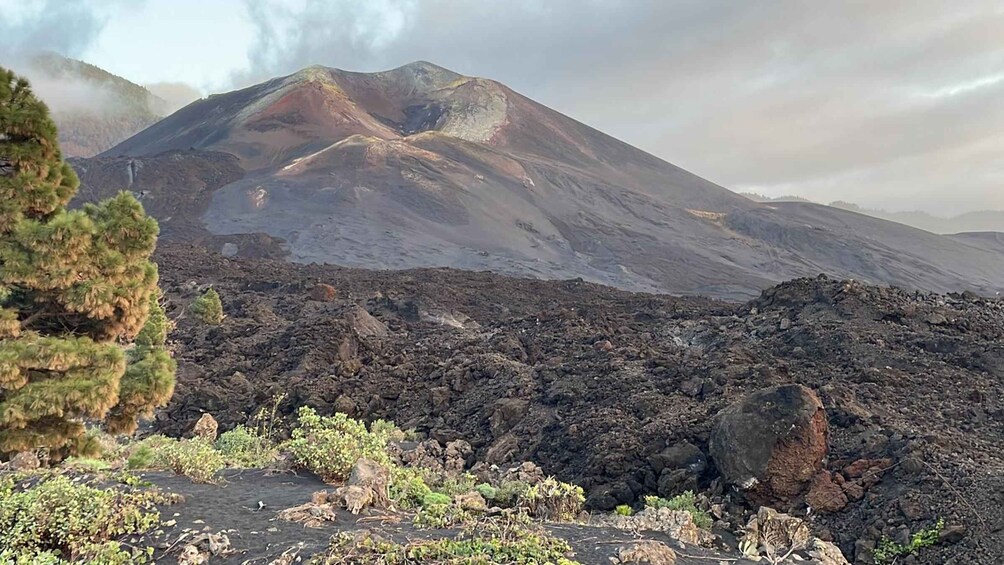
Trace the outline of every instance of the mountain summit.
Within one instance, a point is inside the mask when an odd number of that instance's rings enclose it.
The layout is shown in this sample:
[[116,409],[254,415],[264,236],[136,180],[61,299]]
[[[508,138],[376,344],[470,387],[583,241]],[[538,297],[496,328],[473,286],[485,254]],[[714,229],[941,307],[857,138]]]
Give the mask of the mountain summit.
[[[465,76],[423,61],[387,71],[365,74],[315,66],[251,87],[197,101],[106,152],[98,159],[78,163],[86,189],[118,178],[146,196],[144,203],[171,235],[172,222],[196,222],[214,245],[242,234],[263,234],[279,240],[291,260],[376,268],[445,266],[547,278],[577,277],[631,289],[745,298],[778,281],[817,273],[940,291],[969,290],[988,293],[1004,289],[1004,254],[968,239],[942,236],[842,210],[805,203],[756,203],[537,103],[492,80]],[[223,175],[211,164],[225,161],[229,172]]]

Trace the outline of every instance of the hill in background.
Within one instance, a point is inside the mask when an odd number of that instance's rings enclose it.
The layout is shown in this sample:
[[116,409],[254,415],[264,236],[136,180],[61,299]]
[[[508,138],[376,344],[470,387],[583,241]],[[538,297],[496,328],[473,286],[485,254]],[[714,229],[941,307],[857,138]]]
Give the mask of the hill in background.
[[93,65],[51,53],[44,53],[28,57],[21,61],[14,62],[11,66],[30,80],[35,91],[48,105],[59,130],[60,145],[65,155],[71,157],[87,157],[95,155],[151,125],[173,110],[168,103],[145,88]]

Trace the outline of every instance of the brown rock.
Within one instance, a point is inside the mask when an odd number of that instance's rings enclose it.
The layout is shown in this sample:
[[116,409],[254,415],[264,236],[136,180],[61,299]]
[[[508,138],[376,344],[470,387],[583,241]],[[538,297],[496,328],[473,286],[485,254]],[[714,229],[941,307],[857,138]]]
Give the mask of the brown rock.
[[39,468],[41,464],[40,461],[35,452],[31,451],[24,451],[16,454],[10,461],[10,466],[12,470],[18,472],[31,471]]
[[350,416],[355,416],[358,410],[358,407],[355,401],[350,397],[342,393],[335,401],[333,407],[335,412],[342,413]]
[[839,485],[833,482],[829,471],[821,471],[815,475],[810,486],[805,498],[807,504],[816,511],[822,513],[827,513],[838,512],[847,506],[848,500],[846,495]]
[[939,543],[944,544],[954,544],[960,542],[965,537],[967,530],[965,526],[959,525],[950,525],[943,528],[939,534],[938,539]]
[[859,459],[844,467],[843,472],[848,478],[859,478],[867,474],[880,472],[882,470],[892,466],[892,459]]
[[337,292],[335,288],[329,284],[319,283],[312,288],[309,296],[311,300],[323,302],[330,302],[336,299],[337,295]]
[[827,453],[827,422],[822,403],[813,391],[801,385],[784,385],[758,391],[724,409],[716,416],[709,442],[710,453],[726,481],[748,491],[759,502],[788,501],[802,493],[812,478],[821,468]]
[[526,415],[529,407],[529,403],[526,399],[506,398],[496,402],[494,411],[489,421],[493,434],[497,436],[510,430],[521,419]]
[[920,519],[924,514],[924,508],[922,504],[916,500],[904,498],[900,498],[898,504],[900,510],[904,517],[911,521]]
[[337,515],[331,503],[313,501],[302,505],[280,511],[277,516],[281,520],[300,523],[309,528],[318,528],[323,527],[328,523],[337,521]]
[[594,343],[593,346],[595,350],[600,351],[610,351],[614,349],[613,344],[608,340],[602,340]]
[[192,432],[193,436],[204,439],[211,442],[217,439],[218,424],[214,417],[208,413],[204,413],[193,427]]
[[454,440],[446,444],[444,461],[443,462],[444,470],[449,474],[458,474],[463,472],[467,465],[467,460],[474,452],[473,447],[466,440]]
[[372,337],[382,337],[388,335],[389,331],[386,325],[367,312],[364,308],[356,306],[345,314],[345,319],[358,336],[363,338]]
[[477,492],[468,492],[470,493],[459,494],[454,496],[454,503],[461,508],[465,510],[479,512],[484,512],[488,510],[487,503],[482,495]]
[[859,482],[851,481],[841,485],[841,487],[850,501],[857,501],[862,499],[864,495],[864,488]]
[[385,467],[374,461],[361,457],[352,468],[347,484],[366,487],[372,491],[371,504],[379,506],[386,506],[389,502],[390,471]]
[[444,411],[449,406],[450,392],[449,387],[432,387],[429,390],[433,413],[438,414]]
[[617,556],[620,563],[646,563],[652,565],[675,565],[677,558],[676,553],[668,546],[662,542],[651,540],[643,540],[619,548]]

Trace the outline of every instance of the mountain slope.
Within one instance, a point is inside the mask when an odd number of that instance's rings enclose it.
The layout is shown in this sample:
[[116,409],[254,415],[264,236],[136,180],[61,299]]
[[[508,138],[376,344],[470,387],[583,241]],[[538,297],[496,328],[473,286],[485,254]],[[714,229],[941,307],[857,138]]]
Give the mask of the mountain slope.
[[168,113],[168,104],[141,86],[89,64],[52,53],[45,53],[30,57],[26,61],[14,64],[15,68],[30,79],[34,89],[49,106],[58,127],[60,145],[65,155],[86,157],[98,154],[152,124]]
[[990,293],[1004,288],[1004,256],[992,247],[944,237],[854,213],[820,206],[756,203],[540,105],[493,81],[462,76],[428,63],[415,63],[390,71],[368,74],[316,67],[241,90],[196,102],[104,153],[102,166],[122,171],[161,159],[164,152],[218,151],[236,155],[246,176],[214,190],[204,207],[160,208],[170,192],[189,190],[188,186],[147,185],[142,173],[130,179],[134,190],[150,190],[145,203],[156,216],[198,216],[212,235],[263,233],[284,240],[291,260],[376,268],[448,266],[545,278],[577,277],[630,289],[706,294],[734,298],[748,297],[776,281],[819,273],[942,291],[965,289]]

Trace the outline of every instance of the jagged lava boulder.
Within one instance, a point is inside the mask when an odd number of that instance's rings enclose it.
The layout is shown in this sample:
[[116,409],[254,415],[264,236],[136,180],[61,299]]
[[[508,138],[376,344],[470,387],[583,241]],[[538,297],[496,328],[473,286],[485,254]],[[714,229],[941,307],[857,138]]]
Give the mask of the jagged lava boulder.
[[752,499],[765,504],[789,501],[803,492],[814,475],[822,468],[827,452],[827,421],[823,405],[813,390],[801,385],[785,385],[760,390],[727,407],[716,416],[709,442],[710,453],[718,469],[726,481],[746,491]]

